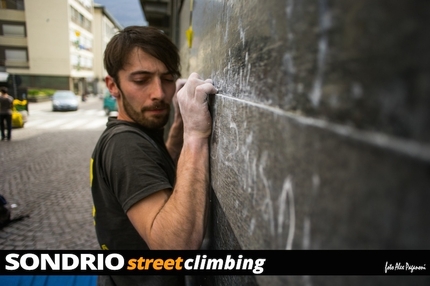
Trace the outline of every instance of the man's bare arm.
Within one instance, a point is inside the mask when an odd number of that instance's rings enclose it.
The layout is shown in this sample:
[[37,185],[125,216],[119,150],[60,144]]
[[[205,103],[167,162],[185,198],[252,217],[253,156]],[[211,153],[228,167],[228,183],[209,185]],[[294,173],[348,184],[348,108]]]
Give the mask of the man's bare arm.
[[211,132],[211,119],[207,104],[207,95],[217,93],[210,81],[201,81],[196,74],[192,74],[183,89],[178,95],[179,102],[184,124],[184,142],[178,162],[176,184],[173,191],[167,190],[160,191],[142,200],[131,207],[127,214],[134,226],[151,249],[198,249],[203,241],[208,208],[209,174],[209,152],[208,139]]

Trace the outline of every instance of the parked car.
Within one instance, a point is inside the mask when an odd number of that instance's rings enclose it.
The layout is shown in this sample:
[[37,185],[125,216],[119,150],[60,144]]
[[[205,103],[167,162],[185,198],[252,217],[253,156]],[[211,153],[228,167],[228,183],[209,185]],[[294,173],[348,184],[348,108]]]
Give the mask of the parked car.
[[112,96],[109,92],[106,92],[103,101],[103,110],[104,110],[106,115],[109,116],[111,112],[116,111],[114,112],[118,111],[117,105],[116,98]]
[[53,94],[52,99],[52,110],[55,111],[74,111],[78,110],[79,102],[76,95],[75,95],[73,91],[67,90],[58,90]]

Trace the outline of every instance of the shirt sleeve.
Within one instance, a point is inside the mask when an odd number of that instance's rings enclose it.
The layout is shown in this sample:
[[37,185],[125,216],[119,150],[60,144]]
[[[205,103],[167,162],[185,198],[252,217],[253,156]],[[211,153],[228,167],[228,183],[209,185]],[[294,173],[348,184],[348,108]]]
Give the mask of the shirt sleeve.
[[142,199],[158,191],[173,188],[169,182],[165,169],[165,163],[161,155],[155,147],[143,137],[136,133],[132,132],[123,132],[115,135],[109,140],[103,155],[103,160],[106,167],[106,180],[125,212],[133,205]]

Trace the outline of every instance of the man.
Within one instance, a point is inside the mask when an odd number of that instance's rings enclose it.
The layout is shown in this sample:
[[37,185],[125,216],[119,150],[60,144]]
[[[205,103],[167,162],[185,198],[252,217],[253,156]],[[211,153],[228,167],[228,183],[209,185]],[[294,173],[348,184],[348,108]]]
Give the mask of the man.
[[[106,129],[101,136],[94,150],[91,161],[91,186],[94,204],[94,217],[97,236],[102,249],[116,250],[121,249],[144,250],[176,250],[199,249],[203,241],[207,214],[209,178],[209,153],[208,138],[211,132],[211,118],[208,108],[208,95],[218,92],[210,80],[203,80],[195,73],[191,74],[187,81],[180,79],[179,63],[180,59],[176,46],[159,30],[151,27],[129,26],[115,35],[105,49],[104,62],[108,75],[105,80],[110,93],[117,99],[118,109],[118,118],[109,118]],[[166,276],[151,277],[144,274],[138,276],[99,276],[99,285],[184,285],[184,277]],[[163,140],[163,128],[168,121],[170,109],[173,104],[175,112],[174,119],[166,143]]]
[[[11,139],[12,127],[12,117],[13,101],[13,97],[8,94],[8,89],[5,87],[1,87],[0,90],[1,95],[0,96],[0,121],[1,139],[2,141],[6,140],[10,141]],[[5,128],[7,131],[7,133],[5,133]],[[6,123],[6,128],[5,125],[5,121]]]

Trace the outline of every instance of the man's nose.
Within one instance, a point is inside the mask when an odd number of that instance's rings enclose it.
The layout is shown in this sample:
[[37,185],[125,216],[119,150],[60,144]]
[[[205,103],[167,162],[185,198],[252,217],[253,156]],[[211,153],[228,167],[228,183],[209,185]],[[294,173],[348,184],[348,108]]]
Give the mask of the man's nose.
[[151,99],[163,99],[165,95],[164,89],[162,84],[162,80],[159,78],[154,78],[151,84]]

